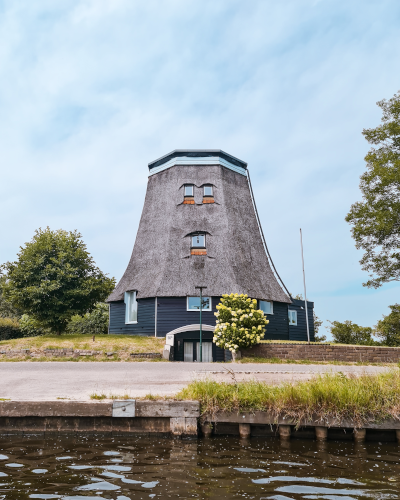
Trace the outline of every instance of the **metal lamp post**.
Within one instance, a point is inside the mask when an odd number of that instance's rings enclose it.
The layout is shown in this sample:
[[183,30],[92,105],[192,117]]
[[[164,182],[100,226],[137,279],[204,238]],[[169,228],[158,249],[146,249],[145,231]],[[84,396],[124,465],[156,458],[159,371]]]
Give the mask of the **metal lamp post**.
[[202,362],[202,290],[208,287],[204,286],[197,286],[194,288],[199,289],[200,289],[200,362]]

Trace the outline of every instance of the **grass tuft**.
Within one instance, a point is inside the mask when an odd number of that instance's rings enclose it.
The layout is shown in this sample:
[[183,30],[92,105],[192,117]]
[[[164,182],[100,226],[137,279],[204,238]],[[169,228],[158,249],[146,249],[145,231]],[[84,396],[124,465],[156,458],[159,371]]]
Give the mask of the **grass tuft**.
[[377,422],[387,419],[400,420],[400,370],[394,370],[383,374],[355,376],[347,376],[342,373],[321,375],[311,380],[274,386],[262,382],[250,381],[235,383],[221,383],[211,380],[196,380],[180,391],[176,398],[182,400],[200,400],[202,414],[214,416],[219,412],[233,412],[268,411],[279,417],[291,418],[298,426],[308,420],[328,421],[334,418],[338,424],[348,419],[352,420],[359,427],[369,422]]

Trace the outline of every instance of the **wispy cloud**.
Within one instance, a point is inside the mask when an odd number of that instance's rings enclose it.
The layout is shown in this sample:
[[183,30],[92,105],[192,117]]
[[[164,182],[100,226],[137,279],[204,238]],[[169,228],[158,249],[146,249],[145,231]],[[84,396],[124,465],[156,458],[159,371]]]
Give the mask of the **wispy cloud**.
[[346,2],[300,0],[279,2],[178,0],[135,2],[128,0],[70,0],[26,2],[0,0],[0,114],[1,180],[0,219],[2,230],[0,261],[14,259],[19,245],[30,238],[37,226],[80,230],[101,269],[120,278],[131,252],[145,194],[148,162],[176,148],[221,148],[249,162],[259,210],[271,252],[280,273],[293,293],[302,291],[298,228],[303,226],[309,297],[316,302],[317,313],[324,319],[350,319],[365,325],[373,324],[398,297],[398,286],[389,286],[379,291],[367,291],[360,286],[364,278],[345,218],[351,203],[359,199],[358,179],[364,168],[363,157],[369,148],[361,136],[362,128],[376,125],[381,117],[375,101],[393,95],[400,87],[400,71],[398,64],[400,5],[395,1],[362,1]]

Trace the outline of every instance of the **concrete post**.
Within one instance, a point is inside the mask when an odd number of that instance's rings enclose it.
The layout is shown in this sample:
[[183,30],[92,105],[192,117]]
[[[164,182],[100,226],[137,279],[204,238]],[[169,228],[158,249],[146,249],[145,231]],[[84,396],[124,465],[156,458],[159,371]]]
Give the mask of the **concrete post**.
[[354,441],[358,443],[362,443],[365,441],[366,435],[366,429],[354,429]]
[[315,428],[315,432],[316,440],[319,441],[326,441],[328,436],[328,429],[327,427],[317,426]]
[[251,433],[251,431],[250,424],[239,424],[239,434],[241,439],[247,439],[250,437]]
[[279,428],[279,432],[280,438],[282,441],[286,441],[290,440],[291,434],[291,427],[288,425],[280,425]]

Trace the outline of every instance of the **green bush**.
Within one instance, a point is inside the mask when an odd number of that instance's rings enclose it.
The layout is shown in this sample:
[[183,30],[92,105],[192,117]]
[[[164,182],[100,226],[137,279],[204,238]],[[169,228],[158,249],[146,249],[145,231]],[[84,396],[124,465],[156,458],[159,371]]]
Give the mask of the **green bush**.
[[22,337],[31,337],[43,335],[51,333],[50,329],[44,328],[43,326],[30,316],[25,314],[20,318],[19,323],[20,329],[22,333]]
[[330,328],[331,334],[335,343],[343,344],[362,345],[377,345],[378,343],[372,338],[373,330],[371,327],[362,327],[352,322],[347,320],[342,323],[337,321],[330,322],[332,326]]
[[13,318],[6,318],[0,317],[0,340],[7,340],[21,338],[23,337],[23,333],[20,328],[19,322]]
[[82,316],[76,315],[72,317],[67,327],[67,333],[72,334],[88,334],[92,335],[99,334],[108,334],[109,314],[109,308],[108,304],[102,303],[98,303],[93,311]]

